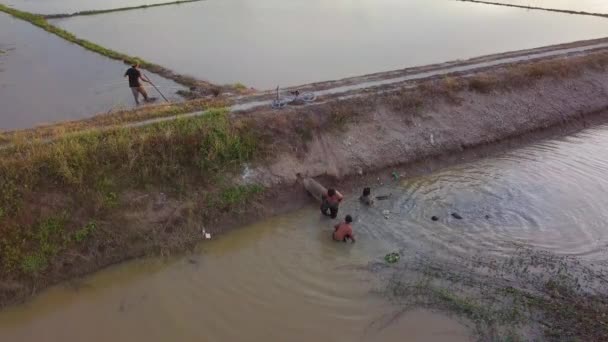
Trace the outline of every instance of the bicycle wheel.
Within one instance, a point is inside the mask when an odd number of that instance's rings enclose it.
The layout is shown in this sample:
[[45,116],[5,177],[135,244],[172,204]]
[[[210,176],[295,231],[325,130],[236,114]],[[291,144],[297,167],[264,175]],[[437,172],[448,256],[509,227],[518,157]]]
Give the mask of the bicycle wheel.
[[285,99],[276,99],[272,101],[271,106],[274,109],[280,109],[284,107],[289,103],[284,100]]
[[316,95],[312,92],[307,92],[300,95],[299,98],[300,99],[305,102],[312,102],[316,99]]

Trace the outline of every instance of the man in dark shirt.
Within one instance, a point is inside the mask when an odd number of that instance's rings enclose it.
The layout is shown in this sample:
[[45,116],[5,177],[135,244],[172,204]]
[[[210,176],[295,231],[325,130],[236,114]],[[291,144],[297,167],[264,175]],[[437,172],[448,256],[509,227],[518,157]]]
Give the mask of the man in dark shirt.
[[141,84],[139,80],[149,83],[149,81],[143,77],[141,73],[138,68],[139,68],[139,64],[137,61],[134,65],[125,72],[124,76],[128,77],[129,83],[129,87],[130,87],[135,100],[136,104],[139,105],[139,94],[143,95],[144,101],[148,101],[148,97],[147,93]]
[[343,195],[334,189],[327,189],[327,193],[322,196],[322,203],[320,209],[323,215],[330,216],[333,220],[337,217],[339,205],[343,199]]

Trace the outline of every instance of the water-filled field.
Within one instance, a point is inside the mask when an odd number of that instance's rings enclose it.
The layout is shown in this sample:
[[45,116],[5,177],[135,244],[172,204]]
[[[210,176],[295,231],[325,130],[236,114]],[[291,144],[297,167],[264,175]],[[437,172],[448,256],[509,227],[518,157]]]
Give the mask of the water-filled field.
[[312,0],[212,0],[196,3],[106,14],[55,20],[55,24],[84,38],[119,51],[139,56],[183,74],[188,74],[220,84],[241,83],[261,89],[302,84],[428,64],[503,52],[608,36],[608,20],[600,18],[442,0],[365,0],[356,2]]
[[[80,119],[115,109],[134,107],[135,104],[127,82],[123,75],[128,66],[118,61],[114,61],[67,42],[32,25],[4,14],[0,14],[0,92],[0,131],[24,128],[61,121]],[[181,87],[173,82],[149,73],[152,80],[156,82],[172,100],[180,99],[175,93]],[[148,89],[151,95],[158,96],[153,89]]]

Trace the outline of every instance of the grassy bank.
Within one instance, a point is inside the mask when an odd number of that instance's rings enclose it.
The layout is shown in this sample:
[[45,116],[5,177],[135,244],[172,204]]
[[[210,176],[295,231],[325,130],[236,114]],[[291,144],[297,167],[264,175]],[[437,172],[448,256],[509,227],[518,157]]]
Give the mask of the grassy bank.
[[99,129],[106,129],[122,125],[158,118],[174,116],[189,113],[203,111],[210,108],[217,108],[226,106],[227,104],[223,99],[197,99],[179,103],[164,104],[140,107],[128,110],[122,110],[114,112],[97,115],[87,119],[74,121],[70,121],[23,130],[4,132],[0,132],[0,145],[5,144],[22,144],[37,140],[53,139],[84,130]]
[[202,0],[180,0],[177,1],[162,3],[137,6],[115,8],[111,9],[101,10],[90,10],[71,13],[55,14],[43,15],[46,19],[69,18],[67,17],[81,16],[102,14],[116,12],[132,10],[140,9],[144,9],[163,6],[176,5],[204,1]]
[[28,22],[43,29],[48,32],[91,51],[112,59],[119,60],[129,64],[139,61],[142,68],[176,82],[189,87],[211,87],[211,85],[188,76],[179,75],[164,67],[144,60],[138,57],[131,56],[105,48],[99,45],[77,37],[73,34],[49,23],[44,16],[30,13],[22,11],[0,4],[0,11],[8,14],[14,17]]
[[[20,291],[31,291],[33,287],[43,287],[46,282],[64,278],[66,269],[78,269],[78,263],[91,263],[94,258],[100,263],[141,250],[161,249],[181,234],[195,234],[204,222],[211,222],[219,213],[234,210],[262,192],[262,188],[256,185],[241,185],[233,183],[229,173],[238,173],[243,164],[263,156],[264,148],[257,136],[246,124],[230,122],[225,110],[210,110],[208,115],[151,125],[139,128],[126,128],[77,134],[43,144],[31,143],[0,151],[0,280],[0,302],[4,304],[19,296]],[[153,225],[144,221],[166,207],[176,211],[165,223]],[[154,201],[154,209],[149,213],[133,203],[140,203],[133,198],[148,198],[150,193],[164,194]],[[171,208],[173,198],[180,198],[180,203],[189,203],[187,207]],[[133,218],[138,211],[142,217]],[[182,222],[187,217],[190,223]]]

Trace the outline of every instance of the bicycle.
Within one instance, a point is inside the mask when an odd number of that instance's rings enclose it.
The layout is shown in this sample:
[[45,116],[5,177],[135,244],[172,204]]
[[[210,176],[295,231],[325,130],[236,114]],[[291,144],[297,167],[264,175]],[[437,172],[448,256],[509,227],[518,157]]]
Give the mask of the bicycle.
[[282,95],[280,91],[280,87],[277,85],[276,92],[276,98],[272,102],[271,106],[275,109],[280,109],[284,107],[289,104],[304,104],[312,102],[316,100],[316,95],[312,92],[306,92],[302,93],[298,90],[290,91],[289,90],[288,95]]

